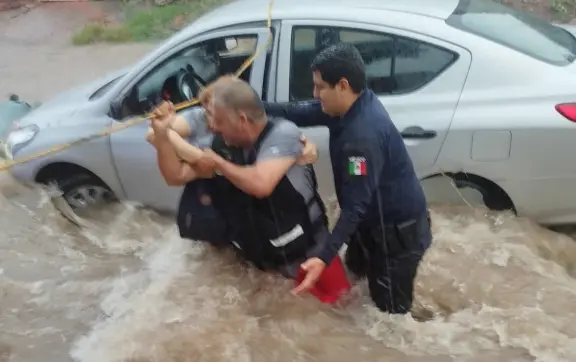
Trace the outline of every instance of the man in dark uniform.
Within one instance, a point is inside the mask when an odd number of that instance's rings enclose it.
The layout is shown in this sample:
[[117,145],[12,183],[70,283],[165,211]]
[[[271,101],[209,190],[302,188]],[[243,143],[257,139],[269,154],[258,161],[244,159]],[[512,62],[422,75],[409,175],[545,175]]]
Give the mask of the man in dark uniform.
[[299,294],[310,289],[324,269],[337,254],[343,243],[349,243],[345,262],[355,274],[367,275],[371,298],[379,309],[392,313],[408,313],[412,306],[414,281],[419,263],[432,241],[426,198],[402,138],[377,96],[367,86],[364,63],[358,50],[351,45],[337,44],[327,48],[317,55],[312,65],[315,101],[265,105],[268,114],[289,119],[301,127],[318,126],[328,126],[330,133],[330,142],[329,146],[337,197],[341,210],[341,214],[324,248],[301,265],[307,273],[305,279],[292,293]]

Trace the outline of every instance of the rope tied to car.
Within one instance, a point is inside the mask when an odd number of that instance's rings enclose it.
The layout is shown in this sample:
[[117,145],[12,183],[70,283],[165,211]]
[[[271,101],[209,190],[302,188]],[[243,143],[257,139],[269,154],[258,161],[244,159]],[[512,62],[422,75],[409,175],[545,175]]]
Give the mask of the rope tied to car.
[[[47,156],[83,143],[91,141],[98,138],[109,136],[111,134],[142,123],[153,118],[154,114],[150,113],[149,114],[132,119],[128,121],[110,126],[99,132],[85,137],[80,138],[71,142],[55,146],[47,150],[43,151],[18,159],[11,159],[0,165],[0,171],[5,171],[17,165],[26,163],[39,158]],[[255,59],[272,44],[273,39],[272,24],[272,9],[274,0],[269,0],[267,14],[267,20],[268,38],[266,43],[261,47],[256,49],[254,53],[248,58],[243,63],[240,67],[234,74],[238,78],[247,68],[251,66]],[[193,99],[174,105],[175,111],[179,111],[191,107],[200,103],[198,97]]]

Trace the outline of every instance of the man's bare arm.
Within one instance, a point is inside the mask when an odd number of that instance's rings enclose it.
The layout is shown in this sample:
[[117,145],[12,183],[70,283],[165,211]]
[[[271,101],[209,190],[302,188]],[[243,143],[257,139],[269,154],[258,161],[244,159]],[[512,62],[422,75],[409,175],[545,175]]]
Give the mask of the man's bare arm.
[[282,178],[295,163],[295,158],[289,157],[281,157],[263,160],[258,162],[252,166],[239,166],[232,163],[215,154],[209,149],[205,153],[209,153],[214,160],[218,171],[237,187],[246,193],[259,198],[264,198],[270,196]]
[[[187,121],[181,116],[177,115],[171,123],[171,129],[175,131],[179,135],[183,138],[187,138],[191,136],[193,131],[190,127]],[[146,138],[148,142],[154,146],[154,138],[155,140],[154,130],[150,127],[147,132]]]
[[157,150],[157,161],[162,175],[168,185],[173,186],[178,186],[183,185],[199,176],[193,169],[191,166],[186,163],[181,161],[175,151],[168,137],[164,138],[161,137],[154,140],[154,144]]
[[168,136],[170,143],[173,147],[178,157],[183,160],[190,164],[193,164],[203,157],[204,153],[201,149],[191,144],[185,140],[175,131],[169,130],[168,132]]
[[303,146],[301,140],[301,132],[292,122],[282,121],[275,124],[273,128],[259,146],[255,164],[248,166],[238,166],[231,163],[218,156],[210,150],[205,150],[206,155],[215,160],[216,168],[231,182],[237,187],[247,193],[256,197],[262,198],[270,196],[280,181],[288,172],[290,168],[294,166],[297,160],[302,154]]
[[197,173],[187,164],[182,162],[179,158],[170,142],[169,133],[177,133],[170,128],[176,117],[174,106],[171,102],[161,102],[152,112],[151,125],[154,132],[154,137],[148,140],[153,144],[157,151],[157,160],[160,171],[167,184],[172,185],[182,185],[197,177]]

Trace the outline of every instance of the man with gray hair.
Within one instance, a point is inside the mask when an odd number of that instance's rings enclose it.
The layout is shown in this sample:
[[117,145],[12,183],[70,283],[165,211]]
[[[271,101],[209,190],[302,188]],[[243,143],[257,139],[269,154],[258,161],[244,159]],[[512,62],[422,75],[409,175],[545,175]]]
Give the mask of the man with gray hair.
[[259,268],[277,270],[289,277],[295,278],[301,262],[321,248],[329,234],[324,206],[318,193],[315,174],[311,166],[298,164],[297,160],[302,153],[301,132],[292,122],[282,119],[268,119],[262,102],[253,88],[241,79],[213,85],[210,108],[212,135],[199,142],[205,147],[202,163],[212,164],[216,175],[212,182],[213,188],[211,194],[214,205],[221,211],[233,231],[232,239],[236,247],[245,257]]

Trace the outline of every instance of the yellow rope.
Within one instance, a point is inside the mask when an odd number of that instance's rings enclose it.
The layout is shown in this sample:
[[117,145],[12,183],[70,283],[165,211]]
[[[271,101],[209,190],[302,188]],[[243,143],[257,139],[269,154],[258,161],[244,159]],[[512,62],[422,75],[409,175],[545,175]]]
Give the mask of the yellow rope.
[[[141,123],[153,117],[152,113],[147,115],[135,118],[131,120],[111,126],[95,134],[90,135],[65,144],[59,145],[44,151],[16,160],[9,160],[5,163],[0,165],[0,171],[4,171],[16,165],[22,164],[44,156],[52,154],[79,144],[103,137]],[[263,50],[267,49],[271,44],[273,39],[273,35],[271,27],[271,13],[274,0],[270,0],[267,13],[268,40],[264,46],[256,50],[255,53],[248,58],[234,74],[238,77],[254,62],[255,58],[259,56]],[[175,105],[175,110],[178,111],[190,107],[199,103],[199,99],[195,98]]]

